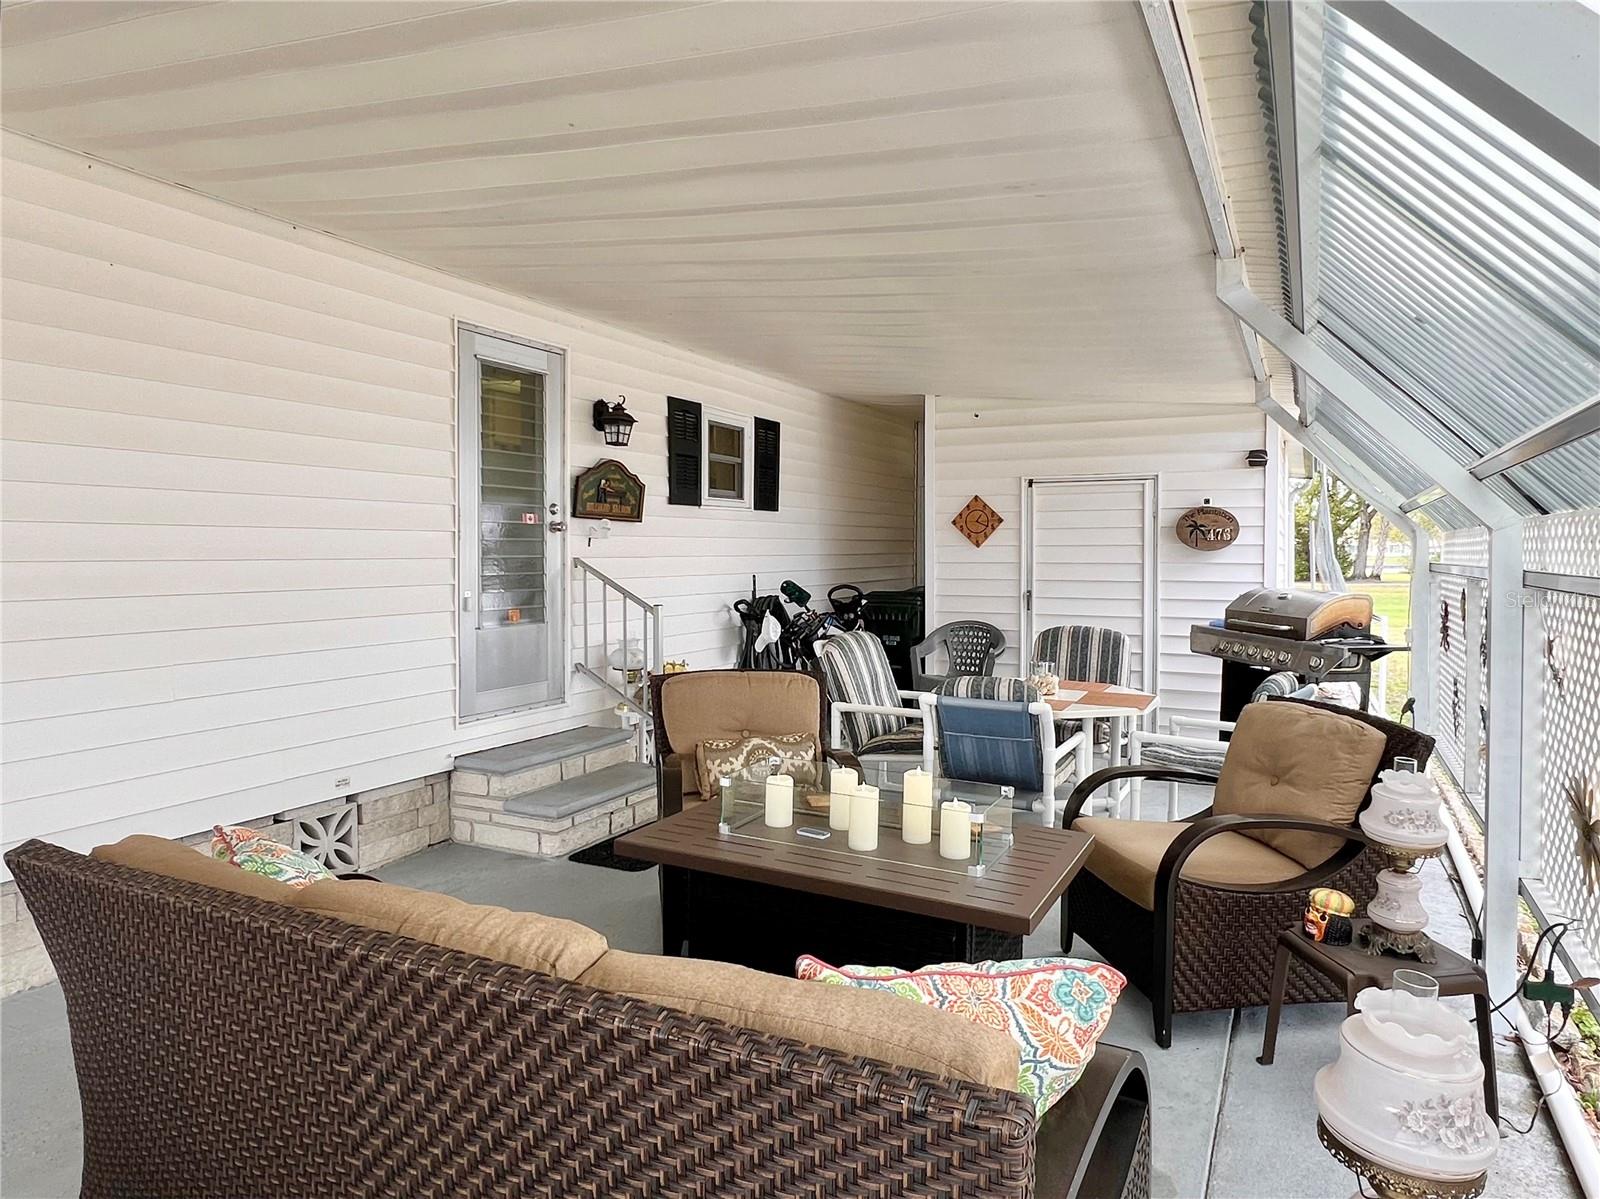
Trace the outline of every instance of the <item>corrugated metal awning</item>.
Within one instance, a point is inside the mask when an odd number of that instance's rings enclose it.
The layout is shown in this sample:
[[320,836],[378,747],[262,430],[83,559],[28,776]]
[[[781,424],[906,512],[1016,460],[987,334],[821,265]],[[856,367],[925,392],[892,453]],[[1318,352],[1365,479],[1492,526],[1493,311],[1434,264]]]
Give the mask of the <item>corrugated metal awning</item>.
[[[1466,465],[1600,393],[1600,192],[1336,9],[1328,9],[1324,34],[1318,244],[1319,340],[1363,364],[1365,375],[1426,434]],[[1490,486],[1526,513],[1600,503],[1600,445],[1592,435],[1489,480]]]

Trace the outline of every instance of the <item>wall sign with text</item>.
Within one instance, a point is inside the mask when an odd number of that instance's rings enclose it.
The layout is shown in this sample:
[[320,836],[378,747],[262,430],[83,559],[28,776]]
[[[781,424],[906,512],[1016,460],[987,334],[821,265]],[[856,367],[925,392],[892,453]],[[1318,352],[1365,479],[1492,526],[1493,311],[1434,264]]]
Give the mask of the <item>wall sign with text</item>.
[[1233,544],[1238,538],[1240,527],[1238,519],[1226,509],[1205,505],[1187,509],[1177,520],[1176,531],[1179,540],[1191,548],[1202,551],[1216,551]]

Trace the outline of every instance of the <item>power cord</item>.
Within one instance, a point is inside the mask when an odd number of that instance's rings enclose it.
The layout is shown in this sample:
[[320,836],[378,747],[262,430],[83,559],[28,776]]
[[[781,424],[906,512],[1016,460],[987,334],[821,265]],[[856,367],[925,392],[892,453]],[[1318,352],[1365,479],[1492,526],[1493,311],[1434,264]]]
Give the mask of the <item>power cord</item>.
[[[1573,922],[1557,921],[1545,927],[1541,932],[1513,991],[1488,1010],[1491,1018],[1521,996],[1537,963],[1539,952],[1547,938],[1554,934],[1550,952],[1552,966],[1562,940],[1571,928],[1576,927]],[[1504,1129],[1520,1136],[1530,1133],[1546,1104],[1555,1092],[1545,1092],[1541,1085],[1539,1098],[1526,1126],[1519,1129],[1502,1116],[1498,1122]],[[1571,1021],[1573,1004],[1567,1004],[1563,1022],[1553,1033],[1541,1033],[1545,1040],[1547,1050],[1554,1050],[1558,1039]],[[1502,1014],[1511,1034],[1520,1036],[1514,1020]]]

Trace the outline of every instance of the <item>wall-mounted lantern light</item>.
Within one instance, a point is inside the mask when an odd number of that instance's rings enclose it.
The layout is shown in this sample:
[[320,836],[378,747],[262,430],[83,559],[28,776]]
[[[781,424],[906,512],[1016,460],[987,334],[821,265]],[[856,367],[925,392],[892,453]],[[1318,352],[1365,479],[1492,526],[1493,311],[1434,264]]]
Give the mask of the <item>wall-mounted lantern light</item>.
[[1254,467],[1265,467],[1268,462],[1268,451],[1264,449],[1253,449],[1247,452],[1246,458],[1247,466]]
[[596,400],[593,409],[593,427],[603,433],[605,442],[609,446],[625,446],[629,444],[632,428],[637,420],[625,410],[626,396],[619,396],[619,401],[612,405],[603,400]]

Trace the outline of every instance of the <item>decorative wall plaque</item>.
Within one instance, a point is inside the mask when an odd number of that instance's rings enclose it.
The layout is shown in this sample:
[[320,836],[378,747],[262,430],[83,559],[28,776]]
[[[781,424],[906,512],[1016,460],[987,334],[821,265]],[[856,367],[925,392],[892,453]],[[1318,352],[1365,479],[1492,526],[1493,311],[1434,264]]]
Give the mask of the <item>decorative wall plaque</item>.
[[622,464],[614,459],[606,459],[579,473],[575,480],[572,513],[575,518],[606,519],[633,522],[642,522],[645,491],[644,483]]
[[1003,517],[978,496],[974,495],[965,507],[955,516],[952,523],[974,547],[981,547],[1003,522]]
[[1179,540],[1191,548],[1202,551],[1217,551],[1235,543],[1240,530],[1239,521],[1229,510],[1205,504],[1188,509],[1177,519],[1176,532]]

